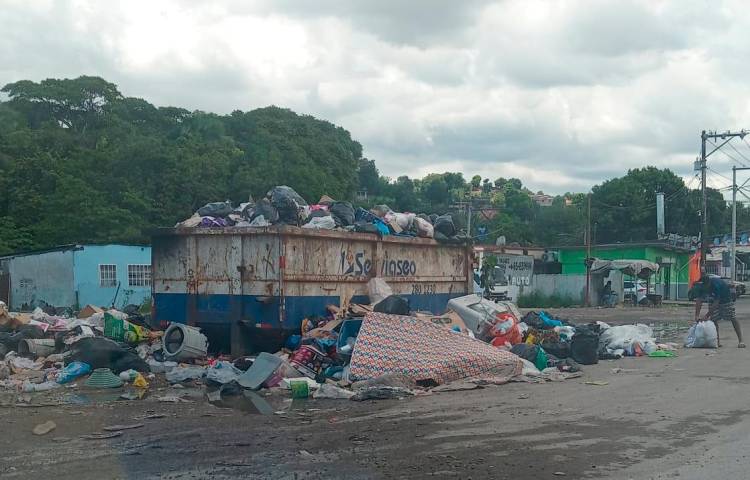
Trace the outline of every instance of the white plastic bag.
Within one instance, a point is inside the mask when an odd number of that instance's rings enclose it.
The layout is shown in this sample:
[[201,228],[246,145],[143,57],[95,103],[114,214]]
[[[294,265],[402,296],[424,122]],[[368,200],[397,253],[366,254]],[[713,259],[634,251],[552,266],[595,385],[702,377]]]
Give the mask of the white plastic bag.
[[414,217],[413,221],[416,226],[417,232],[418,237],[430,238],[434,238],[434,228],[432,224],[426,220],[419,217]]
[[335,228],[335,221],[332,216],[328,215],[330,216],[315,217],[311,219],[308,223],[302,226],[302,228],[315,229],[327,229],[329,230]]
[[413,222],[416,217],[416,215],[412,213],[395,213],[395,219],[400,228],[404,230],[409,230],[411,227]]
[[718,344],[718,334],[715,324],[711,321],[701,321],[690,327],[685,342],[685,347],[690,348],[717,348]]
[[653,331],[648,325],[641,324],[635,325],[621,325],[608,328],[601,333],[600,338],[600,345],[610,349],[624,349],[628,352],[636,342],[642,346],[648,342],[655,343]]
[[393,294],[391,287],[386,283],[384,279],[376,277],[368,281],[368,294],[371,305],[375,305],[383,300],[387,297]]

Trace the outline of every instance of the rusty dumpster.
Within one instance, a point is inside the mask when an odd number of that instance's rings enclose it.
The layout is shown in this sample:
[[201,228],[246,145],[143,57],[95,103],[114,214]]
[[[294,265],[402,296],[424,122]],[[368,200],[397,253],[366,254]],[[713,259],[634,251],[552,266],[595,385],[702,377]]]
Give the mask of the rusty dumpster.
[[269,342],[279,344],[285,335],[299,331],[302,319],[314,315],[325,315],[327,305],[343,305],[351,301],[367,303],[367,282],[373,277],[382,277],[395,292],[408,298],[413,309],[442,313],[450,299],[470,293],[472,284],[470,250],[467,246],[441,244],[431,239],[412,238],[340,231],[314,230],[288,226],[267,227],[163,229],[155,231],[152,240],[152,282],[155,320],[185,323],[201,327],[209,337],[212,351],[240,354]]

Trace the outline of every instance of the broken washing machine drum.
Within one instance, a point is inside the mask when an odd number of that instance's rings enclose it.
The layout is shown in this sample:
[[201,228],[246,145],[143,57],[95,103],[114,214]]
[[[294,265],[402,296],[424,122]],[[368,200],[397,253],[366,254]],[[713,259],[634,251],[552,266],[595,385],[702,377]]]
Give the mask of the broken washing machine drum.
[[165,332],[162,341],[162,346],[165,357],[171,360],[182,361],[199,358],[205,358],[207,355],[208,341],[205,335],[201,334],[198,328],[192,327],[177,323],[172,323]]

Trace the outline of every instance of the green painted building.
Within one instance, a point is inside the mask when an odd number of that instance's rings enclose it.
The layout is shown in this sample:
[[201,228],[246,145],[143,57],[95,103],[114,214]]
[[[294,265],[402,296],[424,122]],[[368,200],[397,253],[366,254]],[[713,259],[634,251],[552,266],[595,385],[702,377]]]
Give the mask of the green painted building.
[[[608,260],[620,260],[625,259],[645,260],[659,264],[660,268],[658,273],[652,276],[650,282],[654,287],[654,293],[662,295],[664,299],[686,299],[688,288],[688,262],[691,255],[690,251],[661,242],[655,242],[595,245],[591,247],[591,257]],[[562,265],[562,275],[585,275],[586,269],[584,261],[587,255],[585,246],[559,247],[559,261]]]

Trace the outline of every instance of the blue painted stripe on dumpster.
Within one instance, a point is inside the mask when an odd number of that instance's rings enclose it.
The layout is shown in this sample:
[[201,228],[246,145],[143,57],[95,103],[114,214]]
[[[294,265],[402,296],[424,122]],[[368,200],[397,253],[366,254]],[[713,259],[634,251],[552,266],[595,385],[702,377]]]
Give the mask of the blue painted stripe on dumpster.
[[[279,307],[277,298],[251,295],[242,296],[221,294],[205,295],[195,295],[172,293],[155,293],[154,300],[156,321],[173,321],[182,323],[205,324],[226,324],[239,320],[246,320],[254,324],[260,324],[263,328],[278,329],[282,327],[279,321]],[[294,330],[299,328],[303,319],[313,315],[326,316],[326,305],[339,305],[339,296],[286,296],[286,321],[283,329]],[[448,301],[464,294],[437,293],[428,295],[401,295],[408,299],[412,309],[432,312],[439,314],[445,311]],[[366,302],[366,296],[356,296],[352,299],[356,302]],[[194,318],[188,318],[192,310]],[[195,308],[191,309],[192,304]]]

